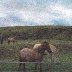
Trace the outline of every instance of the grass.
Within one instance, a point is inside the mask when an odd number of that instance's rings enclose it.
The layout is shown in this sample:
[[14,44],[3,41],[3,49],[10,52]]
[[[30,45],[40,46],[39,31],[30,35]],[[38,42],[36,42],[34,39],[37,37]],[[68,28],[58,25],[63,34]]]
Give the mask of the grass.
[[[44,56],[43,62],[45,62],[45,64],[42,64],[42,68],[43,72],[72,72],[72,42],[70,41],[55,40],[51,40],[48,42],[56,46],[59,50],[59,56],[60,62],[58,64],[54,63],[53,63],[51,67],[51,65],[50,56]],[[7,41],[5,41],[3,45],[0,45],[0,61],[4,61],[11,62],[17,61],[17,63],[19,59],[18,55],[19,57],[19,52],[22,48],[27,47],[32,48],[34,44],[41,41],[42,40],[17,40],[15,44],[13,46],[12,42],[9,46],[7,43]],[[0,63],[0,71],[2,72],[6,71],[4,72],[8,71],[6,72],[10,71],[8,72],[14,72],[12,71],[18,72],[18,68],[19,64],[15,63]],[[26,67],[28,71],[26,72],[34,72],[34,64],[30,63],[25,65],[27,66]],[[47,39],[46,41],[48,41]],[[38,67],[39,69],[39,66]]]
[[[50,63],[42,64],[42,71],[45,72],[72,72],[72,64],[71,63],[61,62],[63,63],[56,64],[52,64],[52,67]],[[4,71],[11,71],[9,72],[13,71],[18,72],[19,70],[18,71],[19,66],[18,68],[19,64],[13,63],[9,64],[11,63],[3,63],[1,64],[0,62],[0,70],[1,72]],[[26,64],[27,71],[31,72],[34,71],[34,65],[36,64],[32,63],[34,64],[28,63],[30,64]],[[39,64],[38,66],[38,72],[39,70]],[[23,70],[21,68],[21,71],[20,72]]]

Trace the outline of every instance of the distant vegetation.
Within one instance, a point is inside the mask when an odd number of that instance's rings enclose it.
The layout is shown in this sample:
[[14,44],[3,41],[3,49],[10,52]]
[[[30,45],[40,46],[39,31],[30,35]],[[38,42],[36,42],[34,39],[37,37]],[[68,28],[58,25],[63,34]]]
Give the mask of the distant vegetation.
[[38,39],[51,39],[64,40],[72,40],[72,27],[71,26],[67,27],[69,26],[17,26],[19,27],[15,26],[17,27],[4,27],[0,28],[0,33],[2,33],[5,39],[9,36],[18,36],[16,37],[18,40],[21,39],[23,40],[24,38],[24,40],[29,39],[35,39],[33,40]]

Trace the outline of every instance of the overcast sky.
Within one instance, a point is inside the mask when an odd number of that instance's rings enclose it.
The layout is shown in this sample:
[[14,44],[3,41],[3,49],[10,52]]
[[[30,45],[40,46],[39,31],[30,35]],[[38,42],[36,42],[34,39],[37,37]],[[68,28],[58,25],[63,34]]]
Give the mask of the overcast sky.
[[61,25],[68,26],[72,26],[72,0],[0,0],[0,27],[5,26],[26,26],[26,25],[30,26],[33,25],[31,26],[38,25]]

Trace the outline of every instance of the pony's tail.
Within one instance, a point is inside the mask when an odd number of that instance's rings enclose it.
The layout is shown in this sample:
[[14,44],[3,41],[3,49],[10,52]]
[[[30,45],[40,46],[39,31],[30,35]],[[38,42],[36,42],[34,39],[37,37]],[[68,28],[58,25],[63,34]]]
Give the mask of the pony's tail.
[[22,62],[21,56],[19,56],[19,62]]

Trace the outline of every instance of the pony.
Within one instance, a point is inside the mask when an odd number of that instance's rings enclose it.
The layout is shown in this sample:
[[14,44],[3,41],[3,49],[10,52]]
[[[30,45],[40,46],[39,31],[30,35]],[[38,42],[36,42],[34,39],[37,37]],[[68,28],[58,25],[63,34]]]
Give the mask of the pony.
[[[49,45],[45,40],[44,42],[40,43],[38,47],[34,48],[24,48],[21,50],[20,51],[19,61],[22,62],[40,62],[42,61],[44,54],[44,53],[46,49],[51,56],[52,52]],[[25,71],[26,70],[25,65],[25,63],[23,63],[23,70]],[[37,68],[37,63],[35,63],[35,71]],[[41,63],[40,64],[40,72],[42,72],[41,65]],[[19,68],[21,67],[22,63],[20,63]]]
[[3,34],[0,34],[0,41],[2,45],[4,41],[4,38]]
[[8,43],[9,45],[11,41],[13,44],[14,44],[16,40],[15,41],[16,36],[12,37],[8,37],[7,41],[8,39]]

